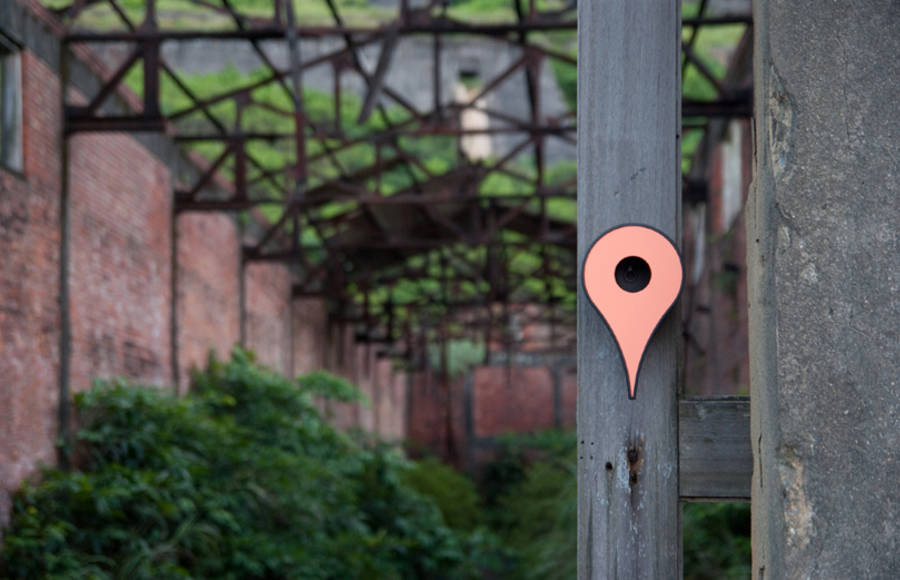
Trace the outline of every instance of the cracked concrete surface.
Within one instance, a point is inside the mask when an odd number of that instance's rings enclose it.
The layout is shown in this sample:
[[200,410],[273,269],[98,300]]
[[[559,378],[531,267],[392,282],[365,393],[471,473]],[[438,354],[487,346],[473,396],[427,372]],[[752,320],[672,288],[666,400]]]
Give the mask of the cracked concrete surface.
[[752,423],[756,472],[754,476],[754,578],[897,578],[900,573],[900,552],[896,535],[900,512],[900,283],[900,110],[896,98],[900,75],[900,1],[864,0],[852,3],[805,0],[760,0],[755,7],[756,43],[756,176],[747,209],[751,361]]

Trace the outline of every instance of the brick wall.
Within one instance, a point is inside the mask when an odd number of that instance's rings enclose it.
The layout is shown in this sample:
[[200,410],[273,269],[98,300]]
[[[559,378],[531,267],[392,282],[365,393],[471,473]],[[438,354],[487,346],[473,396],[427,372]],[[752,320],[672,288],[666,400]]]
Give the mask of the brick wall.
[[279,372],[287,375],[291,373],[290,365],[291,351],[290,353],[291,311],[290,305],[291,287],[290,273],[285,266],[270,264],[248,264],[245,269],[246,315],[246,346],[256,352],[260,362]]
[[[22,58],[23,89],[32,96],[23,103],[24,135],[24,177],[0,169],[0,303],[0,467],[0,490],[16,487],[22,479],[35,472],[40,464],[54,464],[55,456],[59,355],[59,315],[58,300],[59,256],[60,116],[58,104],[59,82],[47,65],[26,50]],[[6,520],[10,504],[7,495],[0,492],[0,524]]]
[[[436,454],[460,467],[465,466],[469,444],[466,401],[466,377],[455,378],[447,385],[443,384],[438,374],[429,369],[411,373],[409,387],[407,436],[410,441],[410,449],[414,455]],[[448,421],[448,407],[450,414]]]
[[295,375],[324,368],[356,385],[368,399],[368,405],[347,404],[333,401],[321,404],[322,410],[329,414],[335,424],[342,428],[358,427],[377,433],[386,441],[400,441],[406,437],[407,427],[407,373],[395,370],[393,361],[377,356],[378,347],[374,345],[358,344],[354,340],[352,326],[330,322],[324,302],[320,299],[295,299],[293,305],[294,334],[293,339],[294,350],[293,361]]
[[[73,393],[87,388],[95,378],[122,376],[151,386],[171,387],[177,377],[184,393],[190,367],[203,365],[211,348],[224,358],[240,338],[240,233],[231,216],[207,214],[173,214],[171,161],[179,161],[173,146],[164,136],[95,133],[73,135],[69,141],[68,309],[71,325],[69,388]],[[23,117],[24,169],[21,175],[0,168],[0,378],[0,527],[8,520],[9,493],[43,464],[55,464],[60,384],[60,284],[62,167],[61,100],[58,66],[59,42],[52,18],[31,0],[0,4],[0,29],[23,43]],[[248,264],[244,275],[246,345],[258,353],[260,362],[288,375],[327,367],[361,385],[372,401],[371,408],[335,404],[334,412],[341,426],[374,428],[391,440],[404,439],[406,427],[406,384],[401,375],[375,356],[375,348],[356,345],[351,327],[331,325],[323,300],[291,300],[291,276],[287,267],[276,264]],[[72,73],[77,86],[92,84],[92,67],[76,62]]]
[[554,386],[550,370],[546,367],[528,367],[487,366],[478,368],[474,372],[473,405],[473,431],[476,436],[484,437],[513,432],[524,432],[552,428],[554,424]]
[[367,431],[376,431],[376,417],[375,408],[377,384],[374,375],[374,349],[371,345],[353,346],[353,373],[356,378],[350,377],[357,385],[367,400],[367,404],[359,406],[356,424]]
[[407,382],[405,373],[401,372],[394,368],[393,361],[386,359],[379,359],[376,363],[374,377],[377,386],[373,403],[375,409],[377,430],[387,441],[397,441],[405,438],[407,417],[406,398]]
[[70,243],[69,284],[72,337],[71,390],[76,392],[89,387],[93,379],[125,376],[147,385],[162,386],[172,384],[170,331],[171,315],[171,220],[172,211],[169,169],[132,137],[119,134],[89,134],[70,137]]
[[576,424],[577,400],[577,374],[575,365],[563,367],[560,371],[561,403],[560,416],[560,420],[562,428],[574,428]]
[[327,367],[328,363],[328,355],[329,323],[327,311],[323,300],[319,299],[297,299],[293,301],[292,315],[293,325],[293,374],[300,374]]
[[183,392],[188,382],[191,367],[202,368],[211,349],[221,358],[227,357],[231,349],[240,340],[239,272],[240,250],[237,224],[229,215],[199,214],[180,214],[177,219],[177,231],[178,271],[177,275],[178,343],[177,355],[181,375],[179,385]]
[[[575,428],[577,386],[574,362],[571,356],[546,354],[541,355],[520,353],[512,367],[505,364],[481,365],[450,381],[449,389],[442,384],[438,373],[431,371],[418,371],[409,378],[407,436],[416,455],[434,453],[460,466],[476,471],[497,454],[497,436],[510,433],[528,433],[555,428]],[[452,411],[448,436],[447,407]]]
[[[346,379],[351,382],[358,385],[357,369],[355,363],[357,355],[353,335],[353,330],[350,325],[338,323],[334,325],[330,332],[330,355],[326,368],[331,372]],[[327,412],[336,426],[343,429],[348,429],[360,424],[360,405],[350,404],[334,401],[329,401],[326,406]]]

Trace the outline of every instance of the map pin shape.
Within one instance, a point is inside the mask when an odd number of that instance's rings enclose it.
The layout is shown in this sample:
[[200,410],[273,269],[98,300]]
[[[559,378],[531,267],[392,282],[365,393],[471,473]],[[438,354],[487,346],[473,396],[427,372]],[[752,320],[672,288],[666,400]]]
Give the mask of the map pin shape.
[[683,278],[682,263],[675,245],[663,234],[652,228],[639,225],[626,225],[612,229],[598,238],[587,252],[582,271],[584,287],[587,295],[607,324],[616,339],[625,367],[629,385],[629,398],[634,400],[640,367],[647,344],[663,317],[674,304],[680,294]]

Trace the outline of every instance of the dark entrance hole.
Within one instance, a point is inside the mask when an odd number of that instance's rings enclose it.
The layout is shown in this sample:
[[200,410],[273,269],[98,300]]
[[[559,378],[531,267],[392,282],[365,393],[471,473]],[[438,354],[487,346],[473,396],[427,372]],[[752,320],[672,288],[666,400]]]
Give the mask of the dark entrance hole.
[[651,276],[651,271],[649,266],[646,261],[639,257],[635,256],[630,256],[621,260],[616,267],[615,272],[615,279],[620,288],[626,291],[634,293],[643,290],[649,283]]

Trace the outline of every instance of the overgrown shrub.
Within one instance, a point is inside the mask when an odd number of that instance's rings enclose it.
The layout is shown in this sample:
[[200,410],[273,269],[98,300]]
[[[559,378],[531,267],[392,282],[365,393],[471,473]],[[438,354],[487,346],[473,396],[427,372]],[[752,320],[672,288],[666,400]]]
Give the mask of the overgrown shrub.
[[102,383],[76,398],[82,429],[78,435],[81,471],[46,470],[40,485],[26,485],[15,498],[11,526],[6,532],[2,569],[10,579],[127,578],[304,579],[367,578],[480,578],[497,545],[483,529],[465,533],[447,527],[435,502],[409,485],[404,476],[412,467],[399,453],[386,447],[364,448],[329,426],[314,407],[312,394],[356,398],[345,383],[321,373],[294,383],[255,365],[250,356],[238,350],[228,363],[212,361],[207,371],[195,375],[192,395],[179,399],[157,389],[131,386],[121,382]]
[[481,501],[473,482],[451,467],[434,458],[427,458],[416,463],[413,468],[405,472],[404,479],[407,484],[421,493],[433,499],[442,513],[445,523],[451,528],[465,531],[472,530],[482,523]]
[[[227,364],[213,360],[206,371],[194,376],[192,394],[180,399],[158,389],[136,387],[120,382],[102,383],[77,398],[79,472],[45,471],[41,484],[25,486],[14,499],[12,522],[6,533],[0,576],[12,579],[212,578],[219,579],[445,579],[488,578],[515,580],[575,578],[576,510],[575,439],[571,431],[501,438],[502,453],[483,475],[480,497],[470,480],[434,459],[411,463],[394,450],[379,444],[361,445],[330,426],[312,402],[317,395],[351,401],[362,398],[352,384],[320,371],[291,382],[254,364],[251,356],[238,350]],[[690,504],[684,510],[685,579],[694,580],[745,578],[749,576],[749,506],[730,504]]]
[[501,499],[500,508],[507,519],[503,532],[506,543],[520,559],[512,578],[527,580],[553,580],[572,579],[576,577],[577,485],[574,462],[545,461],[536,464],[527,470],[524,480]]
[[507,569],[505,577],[510,580],[550,580],[575,578],[577,563],[576,553],[577,513],[577,483],[575,469],[575,437],[573,432],[547,431],[534,434],[505,436],[500,438],[501,449],[496,459],[487,467],[482,482],[485,494],[490,497],[488,518],[510,552],[515,563]]

